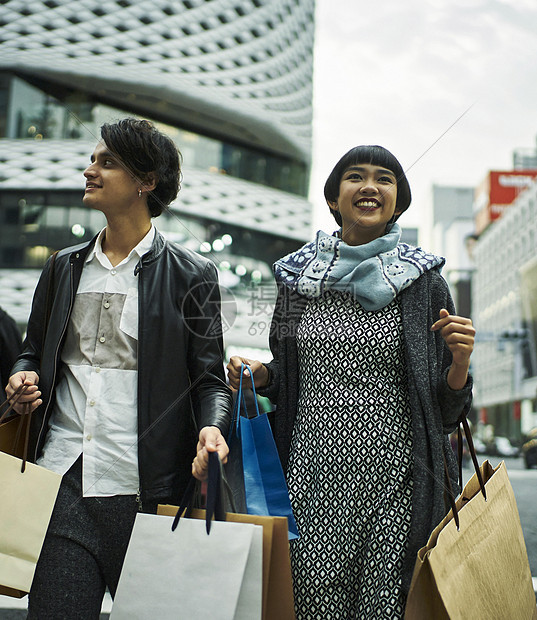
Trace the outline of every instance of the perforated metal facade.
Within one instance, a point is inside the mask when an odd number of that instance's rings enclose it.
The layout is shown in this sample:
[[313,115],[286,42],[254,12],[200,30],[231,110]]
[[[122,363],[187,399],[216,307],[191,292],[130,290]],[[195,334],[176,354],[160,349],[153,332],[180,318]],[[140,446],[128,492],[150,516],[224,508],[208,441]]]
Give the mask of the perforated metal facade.
[[0,5],[0,68],[8,69],[62,86],[75,87],[122,108],[128,96],[138,110],[175,124],[178,118],[201,133],[236,139],[308,161],[311,141],[314,0],[107,0],[9,0]]
[[[0,192],[13,199],[17,191],[54,196],[81,196],[84,184],[83,173],[98,136],[98,119],[88,122],[88,109],[95,105],[153,119],[165,127],[191,133],[218,146],[221,158],[248,160],[251,152],[269,170],[260,182],[256,175],[235,174],[233,167],[206,164],[186,156],[181,136],[172,136],[185,154],[182,189],[171,209],[178,219],[223,232],[229,224],[254,238],[241,260],[252,271],[255,265],[255,237],[274,238],[274,250],[293,242],[296,246],[310,237],[311,205],[305,197],[310,163],[312,120],[312,75],[315,0],[108,0],[4,0],[0,5]],[[51,121],[62,138],[26,132],[29,121],[14,104],[14,89],[2,91],[2,79],[16,79],[62,103],[67,119],[55,116]],[[15,286],[16,272],[5,270],[0,280],[11,287],[9,298],[18,320],[23,321],[33,284]],[[272,160],[277,161],[279,175],[297,177],[285,182],[273,182]],[[32,92],[20,91],[19,100],[31,99]],[[27,269],[24,273],[30,281],[39,272]],[[17,217],[4,211],[6,221]],[[156,223],[161,230],[165,223],[160,217]],[[266,265],[258,266],[266,277]],[[76,130],[62,128],[67,122]]]

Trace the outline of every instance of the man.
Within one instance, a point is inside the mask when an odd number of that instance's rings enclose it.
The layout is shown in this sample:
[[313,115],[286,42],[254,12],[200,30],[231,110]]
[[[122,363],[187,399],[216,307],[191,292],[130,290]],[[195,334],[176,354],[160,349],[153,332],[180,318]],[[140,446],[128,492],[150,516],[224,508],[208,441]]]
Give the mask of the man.
[[[126,119],[101,127],[101,138],[84,173],[86,179],[85,206],[103,211],[108,224],[92,242],[59,251],[54,264],[54,299],[48,327],[44,325],[45,301],[52,261],[46,264],[34,296],[27,337],[6,389],[9,396],[23,383],[29,386],[18,407],[19,413],[28,402],[32,408],[31,449],[37,463],[64,475],[29,597],[29,618],[49,619],[98,618],[106,585],[113,597],[137,510],[155,512],[157,503],[178,502],[192,473],[203,479],[209,451],[217,451],[225,461],[228,449],[223,437],[229,426],[231,397],[223,374],[223,351],[220,326],[220,300],[215,267],[209,260],[165,240],[150,222],[178,195],[180,172],[179,154],[172,141],[146,121]],[[42,350],[43,329],[47,335]]]
[[11,369],[15,360],[21,351],[22,345],[22,341],[21,334],[14,319],[9,315],[0,306],[0,403],[5,401],[5,396],[4,388],[9,378]]

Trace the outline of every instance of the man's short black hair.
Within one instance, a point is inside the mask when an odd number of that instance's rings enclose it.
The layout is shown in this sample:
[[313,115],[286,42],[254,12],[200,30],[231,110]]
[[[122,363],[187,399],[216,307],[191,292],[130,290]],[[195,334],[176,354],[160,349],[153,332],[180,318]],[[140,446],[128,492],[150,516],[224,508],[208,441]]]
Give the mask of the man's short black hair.
[[[328,204],[336,202],[339,196],[340,184],[344,173],[350,166],[362,164],[370,164],[388,169],[396,176],[397,194],[395,209],[401,213],[407,210],[411,201],[411,190],[406,176],[400,163],[392,153],[383,147],[376,145],[362,145],[349,150],[337,163],[330,174],[324,186],[324,196]],[[343,226],[340,212],[330,209],[339,226]],[[394,216],[395,222],[398,216]]]
[[148,205],[151,217],[157,217],[176,197],[180,188],[181,168],[181,155],[174,143],[170,138],[161,132],[149,121],[132,118],[126,118],[114,123],[105,123],[101,128],[101,136],[107,146],[124,164],[131,173],[142,183],[147,180],[148,173],[155,173],[157,183],[155,189],[148,193]]

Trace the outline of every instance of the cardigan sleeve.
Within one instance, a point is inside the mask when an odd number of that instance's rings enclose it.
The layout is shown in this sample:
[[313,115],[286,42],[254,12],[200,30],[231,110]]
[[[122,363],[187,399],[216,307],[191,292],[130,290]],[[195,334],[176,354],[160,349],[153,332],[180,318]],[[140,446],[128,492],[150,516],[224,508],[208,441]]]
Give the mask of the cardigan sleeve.
[[263,388],[256,389],[259,394],[268,398],[271,402],[275,404],[278,398],[280,383],[280,341],[282,333],[283,317],[285,305],[286,289],[280,285],[278,287],[276,303],[271,322],[269,337],[269,345],[273,358],[269,363],[265,364],[269,372],[269,383]]
[[[441,368],[439,379],[437,385],[437,397],[441,413],[444,433],[448,434],[455,430],[459,417],[467,415],[471,408],[472,398],[473,379],[469,373],[465,386],[459,390],[452,390],[447,381],[447,376],[452,360],[452,355],[441,334],[437,332],[436,336]],[[434,321],[438,318],[440,309],[446,308],[450,314],[456,314],[456,309],[450,293],[448,284],[439,273],[437,277],[433,277],[431,304]]]
[[440,405],[442,415],[443,429],[446,434],[453,432],[456,428],[457,422],[461,416],[466,417],[471,408],[473,380],[469,374],[465,386],[459,390],[454,390],[447,384],[447,375],[449,368],[446,368],[443,373],[438,386],[437,393],[438,401]]

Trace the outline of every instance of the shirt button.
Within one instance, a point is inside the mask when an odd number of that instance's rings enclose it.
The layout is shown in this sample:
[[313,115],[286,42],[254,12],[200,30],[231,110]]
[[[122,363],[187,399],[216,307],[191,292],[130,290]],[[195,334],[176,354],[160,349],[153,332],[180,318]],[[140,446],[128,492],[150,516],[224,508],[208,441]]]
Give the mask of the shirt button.
[[117,271],[114,269],[113,269],[110,271],[111,275],[116,275]]
[[90,400],[89,403],[89,404],[92,408],[95,404],[95,401],[94,400]]
[[96,373],[100,373],[101,372],[101,368],[100,367],[96,367],[95,370]]
[[110,303],[109,301],[105,301],[103,305],[104,305],[104,308],[108,309],[110,307]]
[[87,434],[86,437],[87,441],[91,441],[92,437],[92,435],[91,434]]
[[103,343],[107,340],[106,339],[104,336],[101,336],[99,339],[100,342]]

